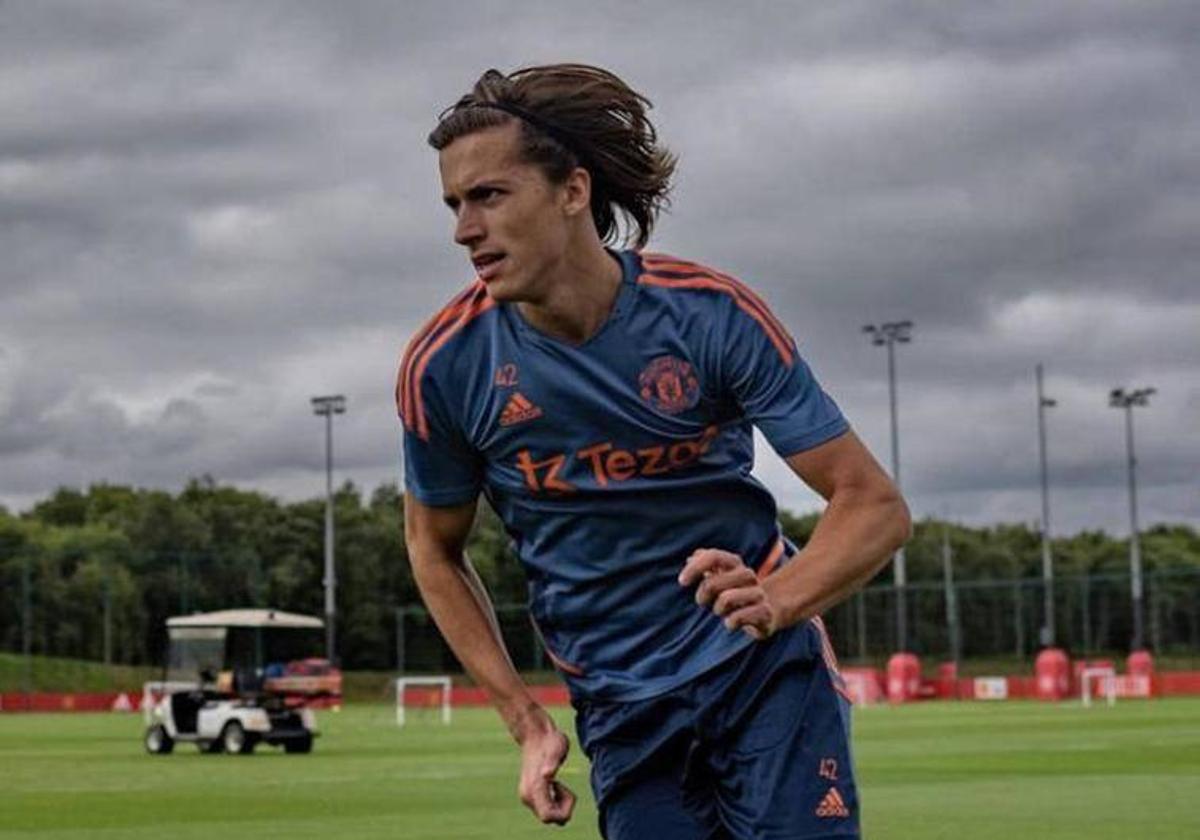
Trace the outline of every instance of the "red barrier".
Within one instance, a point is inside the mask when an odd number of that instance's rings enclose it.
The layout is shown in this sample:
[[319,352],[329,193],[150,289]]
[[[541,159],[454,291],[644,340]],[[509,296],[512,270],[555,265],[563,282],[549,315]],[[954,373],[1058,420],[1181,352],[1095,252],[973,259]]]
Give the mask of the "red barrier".
[[1142,649],[1130,653],[1126,661],[1127,682],[1137,692],[1137,696],[1146,697],[1156,696],[1156,690],[1155,669],[1153,655],[1147,650]]
[[[138,711],[141,700],[141,691],[90,693],[0,693],[0,712],[87,712]],[[542,705],[557,706],[569,704],[570,698],[565,685],[550,686],[531,686],[530,691],[534,699]],[[451,693],[451,703],[457,706],[485,706],[490,703],[483,689],[476,687],[453,687]],[[119,702],[123,695],[126,701]]]
[[[123,692],[126,702],[118,705],[122,693],[0,693],[0,712],[96,712],[125,711],[119,706],[126,706],[131,713],[139,710],[141,691]],[[1200,671],[1183,672],[1155,672],[1152,677],[1152,696],[1200,696]],[[959,678],[951,682],[944,672],[939,680],[924,680],[924,692],[919,679],[916,692],[907,699],[915,699],[924,695],[943,697],[956,696],[965,699],[978,699],[976,678]],[[847,668],[842,671],[852,695],[856,687],[867,695],[861,699],[869,703],[882,699],[882,673],[873,669]],[[1011,676],[1005,679],[1006,699],[1025,699],[1039,696],[1037,677]],[[538,703],[548,706],[560,706],[570,704],[569,693],[564,685],[530,686],[530,693]],[[451,690],[451,703],[456,706],[485,706],[490,703],[482,688],[458,686]]]
[[1200,672],[1158,672],[1153,679],[1154,689],[1152,693],[1156,696],[1185,696],[1200,695]]
[[120,697],[124,695],[129,706],[128,711],[137,711],[141,696],[140,690],[128,692],[88,693],[8,693],[0,694],[0,712],[102,712],[113,711]]
[[1035,661],[1036,691],[1038,698],[1045,700],[1062,700],[1069,696],[1071,685],[1070,661],[1065,651],[1058,648],[1047,648],[1039,653]]
[[1009,695],[1010,699],[1034,699],[1037,695],[1037,681],[1036,677],[1030,676],[1015,676],[1008,679],[1009,685]]
[[954,662],[943,662],[938,665],[935,692],[937,699],[955,699],[960,696],[957,689],[958,679],[958,665]]
[[[530,686],[529,690],[534,700],[541,705],[554,706],[566,705],[570,703],[569,693],[566,687],[562,685]],[[488,706],[490,702],[484,690],[478,687],[455,686],[451,691],[451,702],[453,706]]]
[[884,696],[884,680],[882,672],[877,669],[856,667],[845,667],[840,669],[847,693],[851,702],[857,705],[866,705],[880,702]]
[[915,654],[904,652],[892,654],[887,664],[887,679],[886,692],[889,701],[893,703],[901,703],[918,698],[921,687],[921,670],[919,658]]

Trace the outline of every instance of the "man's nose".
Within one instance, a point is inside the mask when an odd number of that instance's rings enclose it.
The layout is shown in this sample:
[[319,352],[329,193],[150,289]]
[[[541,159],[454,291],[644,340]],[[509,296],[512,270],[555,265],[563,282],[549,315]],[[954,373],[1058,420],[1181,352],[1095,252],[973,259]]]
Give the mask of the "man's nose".
[[454,236],[455,242],[460,245],[469,246],[481,240],[484,235],[484,230],[478,213],[467,207],[462,207],[457,218]]

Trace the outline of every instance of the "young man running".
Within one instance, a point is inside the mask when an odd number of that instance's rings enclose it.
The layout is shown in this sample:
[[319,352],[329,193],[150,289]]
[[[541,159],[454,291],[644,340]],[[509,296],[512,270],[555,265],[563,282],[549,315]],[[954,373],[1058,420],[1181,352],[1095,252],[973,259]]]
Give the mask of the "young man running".
[[[415,335],[404,356],[397,387],[406,458],[406,539],[416,581],[444,636],[472,677],[485,688],[522,752],[519,797],[544,823],[566,823],[576,796],[556,779],[569,742],[524,686],[507,653],[486,592],[462,551],[482,492],[511,534],[530,583],[530,612],[571,693],[605,837],[617,839],[855,837],[859,832],[845,702],[819,615],[869,580],[910,533],[908,512],[896,489],[819,386],[786,329],[754,292],[729,275],[680,258],[634,250],[609,250],[623,215],[640,250],[668,193],[674,162],[645,116],[650,103],[609,72],[582,65],[553,65],[504,74],[490,69],[442,118],[428,140],[438,150],[444,201],[455,218],[454,242],[466,248],[478,276]],[[829,501],[809,543],[799,552],[782,537],[770,493],[751,476],[755,425],[800,478]]]

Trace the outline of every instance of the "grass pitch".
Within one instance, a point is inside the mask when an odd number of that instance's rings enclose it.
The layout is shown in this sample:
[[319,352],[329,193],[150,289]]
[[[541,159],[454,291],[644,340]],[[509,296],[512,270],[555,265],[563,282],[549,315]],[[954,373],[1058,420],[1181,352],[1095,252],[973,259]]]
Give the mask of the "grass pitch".
[[[323,733],[312,755],[290,756],[268,747],[251,756],[200,755],[191,744],[180,744],[171,756],[148,756],[142,750],[140,716],[0,714],[0,838],[160,838],[208,840],[215,838],[406,838],[476,838],[597,837],[595,811],[588,792],[586,762],[575,750],[562,776],[582,797],[574,821],[565,829],[540,827],[515,799],[516,753],[490,710],[456,710],[454,725],[444,728],[428,715],[398,730],[389,707],[352,706],[340,713],[320,714]],[[855,742],[866,837],[895,840],[973,837],[1038,840],[1200,837],[1200,700],[1162,700],[1083,709],[1077,704],[997,703],[939,703],[859,710],[855,716]]]

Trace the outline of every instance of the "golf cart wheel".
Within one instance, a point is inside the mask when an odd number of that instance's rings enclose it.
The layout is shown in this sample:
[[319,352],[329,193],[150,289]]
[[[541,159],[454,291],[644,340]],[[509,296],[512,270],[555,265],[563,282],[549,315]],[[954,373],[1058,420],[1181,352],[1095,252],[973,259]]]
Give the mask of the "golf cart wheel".
[[230,754],[248,754],[252,752],[254,747],[254,741],[239,721],[234,720],[227,722],[221,733],[220,740],[223,751]]
[[148,728],[144,737],[144,745],[147,752],[151,754],[168,754],[172,752],[174,745],[174,741],[166,731],[164,726],[159,723]]
[[286,753],[293,754],[304,754],[312,752],[313,739],[311,734],[307,734],[301,738],[290,739],[284,742],[284,748]]

